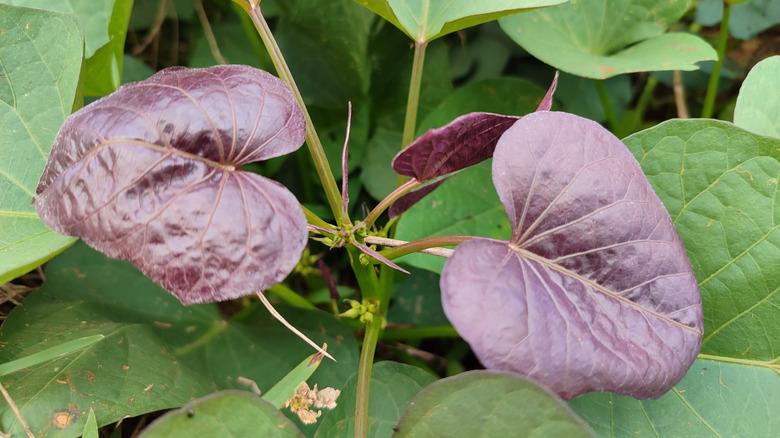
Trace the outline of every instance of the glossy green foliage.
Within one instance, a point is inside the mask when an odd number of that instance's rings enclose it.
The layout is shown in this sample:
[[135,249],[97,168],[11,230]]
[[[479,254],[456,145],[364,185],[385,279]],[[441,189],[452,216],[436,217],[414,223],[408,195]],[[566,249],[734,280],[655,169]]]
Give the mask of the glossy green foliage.
[[535,384],[514,375],[482,371],[472,371],[439,381],[429,386],[414,399],[413,406],[404,414],[394,438],[416,437],[425,438],[457,436],[480,437],[526,437],[569,438],[594,436],[587,426],[558,398]]
[[563,71],[581,76],[602,79],[629,72],[668,70],[695,70],[697,61],[716,59],[715,51],[709,44],[697,36],[681,33],[663,33],[680,18],[689,6],[687,1],[670,2],[666,0],[575,0],[566,4],[501,19],[500,23],[505,32],[526,50],[539,59]]
[[81,68],[82,52],[81,27],[73,15],[0,5],[0,86],[0,193],[0,285],[36,267],[72,243],[75,239],[58,235],[48,229],[40,220],[31,201],[58,129],[73,108]]
[[[185,307],[127,263],[109,259],[79,243],[47,266],[47,285],[30,297],[4,321],[0,337],[5,346],[0,352],[0,363],[26,356],[74,338],[102,334],[105,338],[87,348],[44,364],[4,376],[2,381],[34,431],[48,431],[48,436],[71,437],[81,434],[89,407],[94,408],[98,423],[102,425],[116,421],[122,417],[178,406],[219,389],[249,389],[240,378],[253,380],[262,391],[267,391],[302,360],[312,354],[312,349],[277,321],[258,303],[225,320],[215,303]],[[338,363],[329,360],[321,365],[310,381],[319,385],[340,388],[356,369],[357,351],[354,339],[343,325],[326,313],[279,307],[279,311],[294,325],[320,345],[325,341]],[[19,424],[10,408],[3,402],[0,406],[0,430],[21,434]],[[61,430],[52,424],[52,414],[63,410],[72,414],[74,420]]]
[[297,427],[270,403],[251,393],[235,391],[222,391],[194,401],[159,418],[140,434],[138,438],[189,438],[194,436],[225,437],[258,437],[281,438],[300,438],[305,437]]

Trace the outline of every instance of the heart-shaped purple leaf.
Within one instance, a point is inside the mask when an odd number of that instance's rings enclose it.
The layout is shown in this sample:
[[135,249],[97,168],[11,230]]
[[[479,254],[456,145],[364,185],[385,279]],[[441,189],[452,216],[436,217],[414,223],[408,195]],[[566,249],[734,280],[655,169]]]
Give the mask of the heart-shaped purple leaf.
[[684,248],[665,209],[649,184],[637,162],[620,141],[596,123],[567,113],[539,112],[524,117],[503,135],[494,152],[493,181],[514,229],[511,242],[477,239],[461,244],[444,267],[441,278],[444,311],[487,368],[517,372],[540,381],[567,400],[589,391],[609,391],[644,398],[659,398],[683,377],[699,351],[702,334],[702,310],[698,287]]
[[41,219],[58,233],[79,236],[90,245],[114,258],[129,260],[145,274],[178,297],[185,304],[224,300],[263,290],[283,280],[296,265],[307,241],[306,219],[295,196],[279,183],[239,169],[241,165],[290,153],[301,146],[305,135],[305,118],[286,84],[268,73],[246,66],[221,66],[204,69],[169,68],[142,82],[129,84],[73,114],[60,129],[34,199]]

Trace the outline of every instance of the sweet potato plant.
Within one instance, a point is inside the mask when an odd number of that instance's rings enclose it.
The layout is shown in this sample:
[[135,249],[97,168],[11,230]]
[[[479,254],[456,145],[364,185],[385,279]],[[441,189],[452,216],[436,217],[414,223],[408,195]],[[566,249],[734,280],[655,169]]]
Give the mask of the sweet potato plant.
[[777,436],[780,431],[780,236],[777,232],[780,154],[780,56],[755,59],[744,80],[736,79],[736,61],[726,55],[729,32],[753,40],[763,29],[737,27],[753,13],[773,19],[772,2],[704,2],[653,0],[558,0],[448,1],[412,0],[178,1],[2,0],[0,6],[0,275],[8,315],[0,327],[0,431],[4,437],[108,437],[275,436],[279,437],[580,436]]

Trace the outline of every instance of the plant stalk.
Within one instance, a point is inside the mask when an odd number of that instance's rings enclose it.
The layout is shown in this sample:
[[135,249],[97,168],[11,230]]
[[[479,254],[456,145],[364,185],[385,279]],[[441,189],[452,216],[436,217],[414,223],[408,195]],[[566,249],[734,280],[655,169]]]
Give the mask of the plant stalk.
[[416,125],[424,62],[427,45],[426,41],[421,42],[419,41],[415,43],[415,47],[410,85],[407,103],[403,134],[402,139],[402,146],[404,147],[410,144],[415,138]]
[[342,210],[342,201],[340,191],[333,175],[322,145],[303,99],[286,62],[260,10],[259,4],[253,4],[241,1],[240,5],[247,11],[267,49],[279,76],[283,80],[289,85],[303,111],[306,122],[306,141],[317,172],[320,179],[330,207],[339,224],[349,223],[349,219]]
[[385,197],[366,217],[363,221],[367,229],[370,229],[381,214],[403,195],[422,184],[418,179],[412,179],[401,184],[392,192]]
[[[432,236],[420,239],[410,242],[404,242],[399,246],[378,252],[383,256],[391,260],[411,253],[418,252],[428,249],[437,248],[445,246],[457,245],[474,238],[474,236],[464,235],[444,235],[440,236]],[[447,256],[444,254],[434,254],[436,255]]]
[[362,346],[359,362],[357,385],[355,431],[355,438],[367,438],[368,424],[369,394],[373,363],[374,356],[382,326],[382,318],[375,314],[373,321],[367,323],[365,329],[365,334]]
[[596,80],[595,85],[602,104],[603,110],[608,123],[612,131],[616,130],[619,123],[613,107],[609,98],[605,83],[605,80]]
[[724,2],[724,8],[716,50],[718,57],[717,61],[713,65],[712,73],[709,80],[702,111],[702,118],[711,118],[714,111],[714,105],[717,94],[721,70],[724,59],[728,33],[731,5],[729,2]]

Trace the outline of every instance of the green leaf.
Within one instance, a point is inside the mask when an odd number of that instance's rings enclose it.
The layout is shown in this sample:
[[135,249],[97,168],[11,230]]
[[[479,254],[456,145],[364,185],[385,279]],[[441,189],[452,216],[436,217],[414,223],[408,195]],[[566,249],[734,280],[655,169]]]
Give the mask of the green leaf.
[[394,157],[400,150],[400,146],[402,143],[402,136],[401,132],[391,131],[379,127],[367,146],[367,150],[363,158],[361,177],[366,189],[375,199],[380,200],[393,191],[397,186],[398,180],[398,176],[393,170],[391,164]]
[[194,401],[159,418],[140,434],[138,438],[189,438],[198,436],[207,437],[243,437],[300,438],[305,437],[297,427],[270,403],[251,393],[236,391],[222,391]]
[[[775,0],[731,0],[732,7],[728,25],[730,34],[736,38],[746,40],[752,39],[765,30],[780,23],[780,4]],[[695,21],[704,26],[712,26],[720,23],[723,15],[724,4],[723,0],[701,0],[696,7]]]
[[[377,362],[373,367],[371,382],[371,396],[369,400],[367,435],[373,438],[390,437],[393,433],[393,427],[398,421],[412,399],[426,386],[435,381],[435,377],[419,368],[395,362]],[[353,376],[345,386],[339,398],[338,406],[327,414],[322,420],[315,437],[319,438],[354,437],[356,389],[356,376]]]
[[715,360],[698,359],[692,366],[683,380],[671,391],[657,400],[637,400],[631,397],[604,393],[590,393],[572,400],[569,405],[583,417],[600,437],[633,437],[640,436],[673,437],[776,437],[780,431],[780,401],[777,396],[780,392],[780,380],[777,375],[777,371],[765,366],[755,366],[746,361],[742,363],[728,363],[719,358]]
[[443,310],[441,300],[441,293],[439,287],[439,275],[426,270],[410,268],[410,275],[402,277],[403,282],[397,285],[392,296],[393,300],[387,316],[388,322],[401,325],[420,326],[445,326],[450,324]]
[[[95,16],[95,1],[88,1],[90,17],[85,17],[83,11],[78,11],[86,29],[94,27],[100,30],[107,30],[108,42],[98,47],[92,55],[86,55],[84,83],[84,94],[90,96],[104,96],[116,90],[122,82],[121,73],[123,69],[124,49],[129,19],[132,8],[133,0],[104,0],[105,15]],[[90,45],[90,40],[86,38],[86,43]]]
[[[500,202],[491,178],[491,159],[467,169],[451,177],[432,193],[402,215],[397,227],[396,238],[401,240],[410,241],[429,236],[458,234],[479,236],[507,240],[511,237],[511,227],[505,211]],[[435,256],[415,253],[399,258],[398,261],[435,272],[440,273],[446,259]]]
[[76,238],[61,236],[48,229],[40,220],[31,202],[57,132],[73,107],[82,61],[82,39],[78,20],[71,15],[9,6],[0,4],[0,110],[0,216],[0,285],[38,266],[74,242]]
[[342,119],[346,120],[346,103],[349,99],[356,106],[363,103],[368,93],[371,67],[368,51],[369,40],[373,19],[372,15],[349,0],[336,0],[325,2],[314,0],[295,0],[286,2],[287,13],[281,18],[274,35],[283,53],[288,55],[287,62],[308,105],[344,109]]
[[70,0],[66,1],[56,0],[3,0],[4,3],[21,6],[74,14],[80,19],[84,30],[84,57],[86,58],[84,84],[84,94],[92,96],[102,96],[112,92],[121,84],[121,76],[125,38],[133,0]]
[[659,400],[637,401],[627,397],[591,394],[574,401],[572,406],[604,436],[652,433],[658,436],[772,436],[780,433],[780,356],[780,294],[780,272],[775,268],[780,255],[780,238],[777,182],[780,175],[780,140],[753,134],[729,123],[711,120],[672,120],[628,137],[624,141],[640,163],[645,173],[669,212],[685,245],[702,293],[705,329],[701,354],[682,382]]
[[737,100],[734,116],[734,124],[758,134],[780,138],[780,100],[766,97],[780,95],[780,56],[774,56],[765,59],[754,66],[742,84]]
[[512,374],[483,371],[472,371],[441,380],[429,386],[415,398],[411,407],[405,412],[394,438],[415,437],[447,437],[456,435],[466,437],[526,437],[569,438],[594,436],[585,424],[559,399],[543,388]]
[[[48,263],[47,280],[43,287],[26,298],[24,305],[14,308],[0,330],[0,363],[27,356],[73,339],[101,333],[106,338],[85,349],[45,364],[5,376],[1,379],[33,430],[39,432],[48,427],[54,412],[70,412],[76,419],[62,430],[49,427],[49,437],[75,437],[81,432],[89,407],[94,408],[99,425],[115,422],[125,415],[133,415],[180,406],[192,399],[220,389],[248,389],[239,377],[253,381],[265,392],[313,351],[310,347],[278,322],[257,302],[225,320],[216,304],[185,306],[126,262],[111,260],[80,243]],[[277,305],[277,309],[291,323],[318,344],[327,343],[329,352],[339,361],[322,363],[311,379],[312,383],[339,389],[357,369],[357,347],[351,332],[331,315],[321,311],[303,310]],[[0,430],[14,434],[23,433],[13,412],[0,401]]]
[[581,76],[602,79],[629,72],[667,70],[695,70],[697,61],[717,59],[714,49],[705,41],[694,35],[679,33],[662,34],[666,29],[680,18],[686,10],[689,2],[685,1],[670,2],[665,0],[575,0],[566,4],[501,19],[500,25],[508,35],[535,57],[561,70]]
[[20,370],[38,365],[85,348],[103,339],[104,335],[95,335],[72,340],[37,353],[8,362],[0,364],[0,377]]
[[[521,116],[535,111],[547,91],[525,79],[507,78],[494,78],[470,82],[451,94],[428,115],[418,128],[418,135],[424,134],[427,130],[442,127],[461,115],[472,112],[486,112],[500,114]],[[553,79],[551,74],[549,81]]]
[[489,2],[476,2],[468,0],[455,0],[446,2],[429,0],[354,0],[389,21],[415,41],[420,42],[428,42],[444,35],[460,30],[530,9],[559,4],[567,0],[496,0]]
[[307,381],[316,370],[324,357],[321,353],[315,353],[305,359],[288,373],[269,390],[262,395],[262,398],[280,409],[304,381]]
[[95,415],[94,410],[90,408],[87,420],[84,429],[82,433],[82,438],[99,438],[99,434]]

